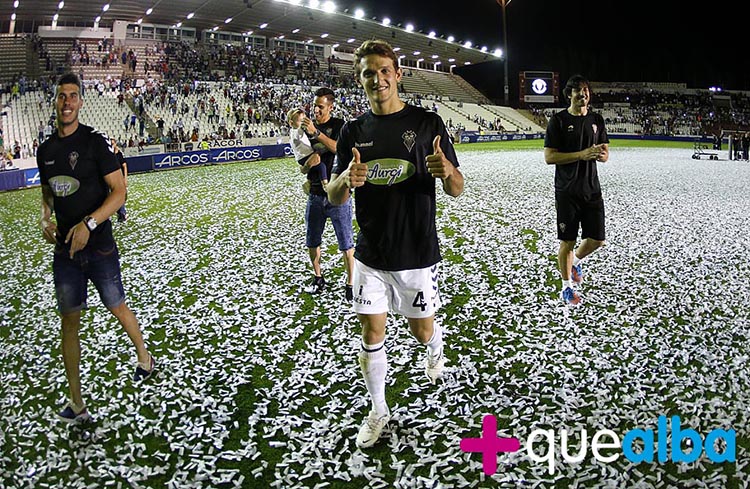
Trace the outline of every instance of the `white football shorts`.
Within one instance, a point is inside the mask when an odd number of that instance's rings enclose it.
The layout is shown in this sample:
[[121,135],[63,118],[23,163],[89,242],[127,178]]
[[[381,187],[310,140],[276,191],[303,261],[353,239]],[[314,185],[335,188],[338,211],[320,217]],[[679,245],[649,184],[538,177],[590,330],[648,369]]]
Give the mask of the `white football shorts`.
[[438,283],[438,264],[426,268],[397,271],[385,271],[372,268],[355,259],[353,279],[353,305],[355,313],[364,314],[380,314],[390,312],[400,314],[408,318],[426,318],[432,316],[441,306]]

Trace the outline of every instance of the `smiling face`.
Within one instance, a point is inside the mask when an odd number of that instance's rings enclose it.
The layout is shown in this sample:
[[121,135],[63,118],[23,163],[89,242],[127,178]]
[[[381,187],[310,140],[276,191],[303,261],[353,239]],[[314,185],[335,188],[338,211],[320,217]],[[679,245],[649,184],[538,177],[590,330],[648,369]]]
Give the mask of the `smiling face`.
[[578,87],[572,89],[570,98],[571,100],[571,105],[577,109],[581,109],[589,104],[591,95],[589,87],[587,83],[581,83]]
[[76,130],[78,126],[78,118],[80,109],[83,105],[83,100],[80,96],[80,89],[76,84],[70,83],[66,84],[58,85],[57,89],[56,104],[57,121],[58,129],[63,136],[70,134]]
[[357,66],[359,82],[363,87],[375,114],[388,114],[396,112],[403,107],[403,103],[398,97],[398,84],[402,77],[402,70],[396,67],[391,58],[377,54],[370,54],[361,58]]
[[315,122],[319,124],[324,124],[330,119],[333,107],[333,103],[329,97],[323,96],[316,96],[314,100],[313,112],[314,114]]

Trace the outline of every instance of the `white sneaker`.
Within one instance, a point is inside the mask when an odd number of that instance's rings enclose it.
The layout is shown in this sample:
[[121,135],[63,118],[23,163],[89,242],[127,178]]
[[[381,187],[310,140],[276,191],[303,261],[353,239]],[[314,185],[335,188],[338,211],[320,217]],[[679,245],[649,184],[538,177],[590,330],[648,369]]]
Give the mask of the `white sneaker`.
[[365,420],[360,429],[356,441],[357,448],[368,448],[374,445],[381,435],[383,429],[387,424],[391,418],[390,412],[380,415],[374,410],[371,410],[368,416]]
[[426,356],[425,363],[425,373],[430,382],[434,384],[438,381],[437,380],[443,377],[443,371],[445,363],[445,357],[443,353],[435,357],[429,354],[429,351]]

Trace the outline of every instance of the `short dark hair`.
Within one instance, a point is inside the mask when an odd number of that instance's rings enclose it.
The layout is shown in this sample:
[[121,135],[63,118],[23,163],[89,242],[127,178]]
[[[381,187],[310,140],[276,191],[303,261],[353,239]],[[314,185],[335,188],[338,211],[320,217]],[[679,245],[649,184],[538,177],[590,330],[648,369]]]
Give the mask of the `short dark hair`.
[[56,85],[59,86],[66,84],[75,84],[78,88],[80,93],[82,87],[80,79],[75,73],[70,72],[66,72],[59,76]]
[[321,87],[323,88],[320,88],[314,93],[315,97],[323,97],[327,99],[329,103],[333,103],[335,99],[335,94],[333,90],[329,88],[325,87]]
[[573,90],[585,86],[590,89],[590,84],[588,80],[584,76],[579,74],[575,74],[569,78],[563,91],[564,95],[568,98],[570,98]]
[[362,71],[359,66],[361,60],[366,56],[374,54],[389,58],[393,61],[394,69],[399,70],[399,63],[397,55],[389,43],[383,40],[374,39],[365,41],[360,47],[355,50],[354,55],[354,70],[358,79]]

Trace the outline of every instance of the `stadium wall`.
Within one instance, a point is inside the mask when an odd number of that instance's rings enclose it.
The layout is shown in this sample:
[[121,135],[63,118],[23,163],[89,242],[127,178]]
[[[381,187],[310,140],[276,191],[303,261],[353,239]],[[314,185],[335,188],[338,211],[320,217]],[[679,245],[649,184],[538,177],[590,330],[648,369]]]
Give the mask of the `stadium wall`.
[[[292,156],[290,144],[276,144],[274,145],[214,148],[205,150],[172,152],[128,157],[127,161],[129,173],[140,173],[207,165],[280,158]],[[40,179],[38,169],[35,167],[23,169],[13,170],[0,172],[0,191],[11,190],[40,185]]]
[[[199,166],[288,157],[292,156],[290,144],[276,144],[274,145],[234,147],[221,147],[195,151],[166,152],[137,156],[129,156],[127,160],[129,173],[140,173]],[[39,185],[40,181],[37,167],[0,172],[0,191],[10,190]],[[477,132],[464,132],[460,137],[460,143],[490,142],[543,139],[545,134],[498,134],[488,135]],[[713,139],[706,137],[678,137],[631,135],[618,134],[610,135],[610,139],[699,142],[708,144],[713,143]]]
[[[545,135],[543,133],[527,134],[509,134],[505,133],[493,134],[485,134],[474,131],[465,131],[460,136],[459,143],[467,143],[509,141],[543,139]],[[610,139],[641,140],[687,142],[713,143],[713,138],[706,136],[676,136],[624,134],[616,133],[608,135]]]
[[545,136],[541,133],[531,134],[509,134],[505,133],[491,134],[485,134],[474,131],[465,131],[460,134],[459,142],[462,143],[490,142],[541,139]]

